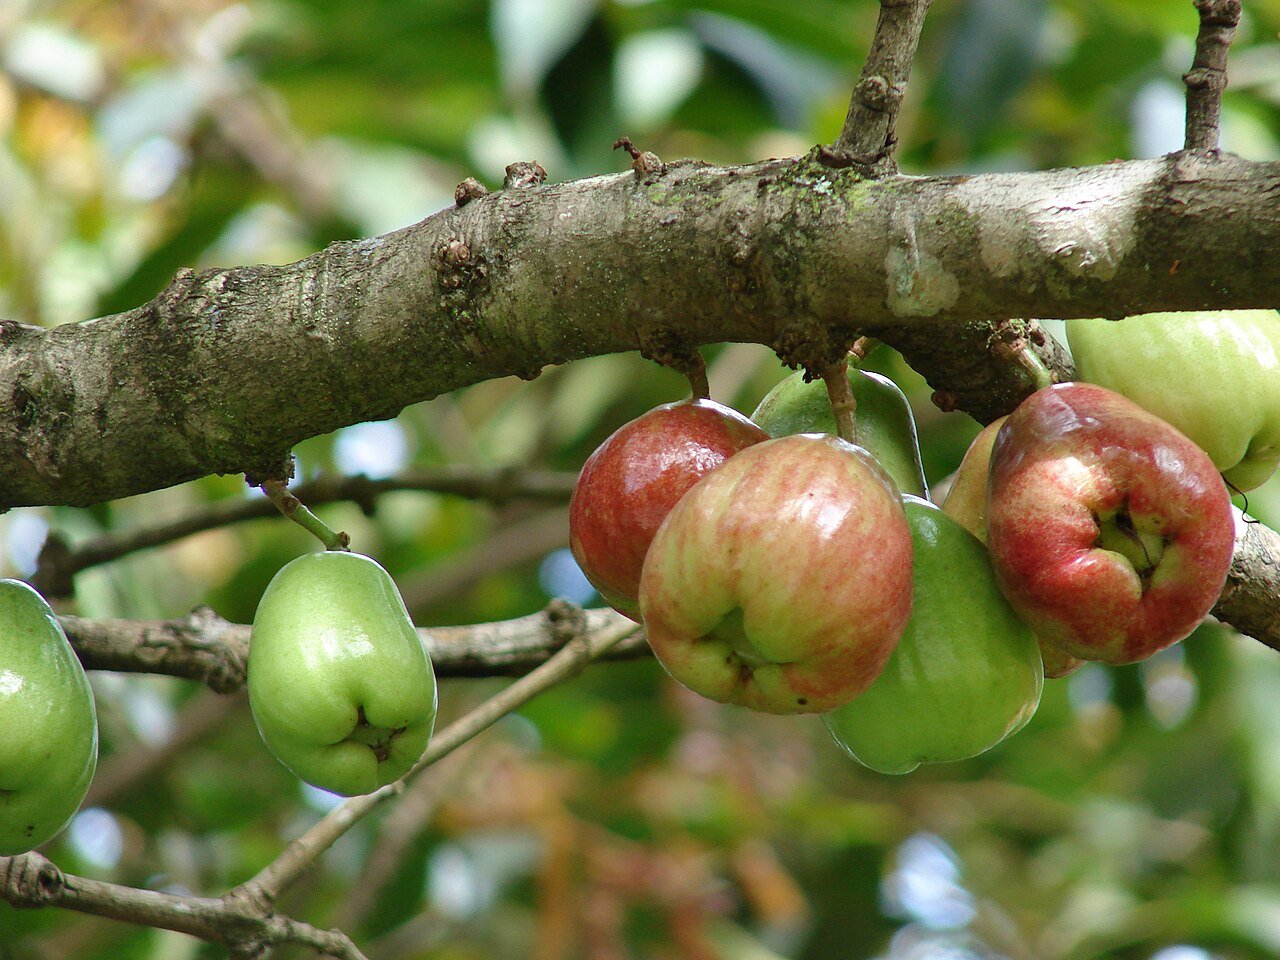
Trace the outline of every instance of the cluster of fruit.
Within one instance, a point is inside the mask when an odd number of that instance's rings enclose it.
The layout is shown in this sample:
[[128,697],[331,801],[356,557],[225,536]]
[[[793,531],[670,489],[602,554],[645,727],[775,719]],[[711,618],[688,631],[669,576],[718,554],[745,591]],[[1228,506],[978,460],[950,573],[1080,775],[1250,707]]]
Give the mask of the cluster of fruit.
[[675,680],[711,699],[775,713],[819,713],[839,745],[872,769],[901,774],[921,764],[975,757],[1026,724],[1038,705],[1044,676],[1063,677],[1085,660],[1134,663],[1187,636],[1217,602],[1231,561],[1236,532],[1226,483],[1239,491],[1262,483],[1280,462],[1280,315],[1273,310],[1071,321],[1067,330],[1082,380],[1041,389],[975,439],[940,509],[929,501],[907,398],[887,378],[850,368],[859,447],[838,439],[825,386],[795,375],[778,384],[750,418],[705,399],[661,406],[615,431],[585,463],[570,506],[570,547],[586,575],[611,607],[645,624],[652,650]]
[[[650,644],[672,677],[707,697],[777,713],[819,712],[839,744],[869,767],[889,773],[980,754],[1025,724],[1038,705],[1044,676],[1062,676],[1084,659],[1131,663],[1187,636],[1219,597],[1232,555],[1234,524],[1223,476],[1237,491],[1259,486],[1280,462],[1280,313],[1253,311],[1070,322],[1067,332],[1084,381],[1044,388],[978,435],[941,509],[929,503],[911,411],[901,391],[885,377],[850,369],[860,447],[838,439],[824,385],[789,377],[764,399],[751,419],[704,399],[662,406],[617,430],[585,464],[570,506],[571,547],[584,571],[611,606],[646,625]],[[366,793],[407,773],[426,748],[436,717],[436,686],[431,664],[391,577],[369,557],[331,550],[298,558],[277,572],[255,615],[247,677],[254,719],[269,750],[300,778],[338,794]],[[0,595],[0,856],[22,853],[52,838],[79,808],[96,767],[98,733],[92,690],[58,620],[38,593],[21,581],[2,580]]]

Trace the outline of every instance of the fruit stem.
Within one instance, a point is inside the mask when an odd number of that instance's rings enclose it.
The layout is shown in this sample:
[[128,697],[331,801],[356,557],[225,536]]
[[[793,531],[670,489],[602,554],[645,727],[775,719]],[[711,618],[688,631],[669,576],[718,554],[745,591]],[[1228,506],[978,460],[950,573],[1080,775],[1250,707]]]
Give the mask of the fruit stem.
[[684,371],[690,385],[692,395],[694,399],[710,399],[710,391],[707,367],[704,359],[699,352],[693,351],[690,364]]
[[851,346],[849,351],[855,365],[860,365],[875,348],[880,343],[877,339],[867,336],[861,336],[855,340]]
[[350,537],[343,531],[336,532],[305,507],[299,499],[287,490],[286,482],[282,480],[267,480],[260,485],[263,492],[284,516],[301,526],[322,542],[327,550],[349,550]]
[[826,386],[838,436],[850,443],[857,444],[856,419],[856,402],[848,377],[846,360],[840,360],[827,366],[820,372]]

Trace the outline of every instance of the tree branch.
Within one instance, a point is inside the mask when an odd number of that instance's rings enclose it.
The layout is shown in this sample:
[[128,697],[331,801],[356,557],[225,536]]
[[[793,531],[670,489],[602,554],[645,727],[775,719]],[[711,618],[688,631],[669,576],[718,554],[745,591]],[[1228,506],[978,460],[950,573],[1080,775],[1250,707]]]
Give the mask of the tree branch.
[[271,863],[250,880],[217,899],[182,896],[128,887],[64,874],[44,856],[34,852],[0,860],[0,898],[18,907],[61,907],[133,923],[174,930],[227,946],[235,955],[256,956],[279,943],[298,943],[343,960],[365,960],[364,956],[342,931],[325,931],[275,913],[274,906],[280,894],[347,830],[382,802],[404,792],[407,782],[427,767],[445,757],[538,694],[579,672],[585,665],[639,631],[639,625],[618,617],[597,629],[579,609],[567,604],[552,604],[546,617],[561,641],[560,650],[544,663],[436,734],[424,754],[405,777],[370,794],[351,798],[331,811],[293,842]]
[[1187,90],[1186,105],[1185,150],[1193,151],[1217,151],[1219,144],[1219,126],[1222,94],[1227,85],[1227,64],[1228,54],[1242,11],[1242,0],[1193,0],[1200,19],[1192,68],[1182,77]]
[[0,898],[17,907],[58,907],[132,923],[176,931],[228,947],[235,955],[260,956],[267,948],[284,943],[297,943],[342,960],[366,960],[363,954],[341,930],[324,931],[282,915],[255,913],[239,900],[189,897],[123,886],[64,873],[38,851],[14,857],[0,857]]
[[[409,471],[387,478],[371,479],[363,475],[321,477],[291,487],[291,493],[310,507],[343,500],[357,503],[366,514],[374,514],[377,498],[390,491],[414,491],[451,494],[501,504],[520,499],[567,503],[576,479],[576,473],[512,468],[479,468],[457,465]],[[217,501],[194,509],[183,517],[131,530],[106,533],[71,547],[53,532],[42,549],[30,583],[46,597],[71,596],[74,576],[80,571],[115,560],[133,552],[170,543],[187,536],[249,520],[278,516],[278,511],[267,498],[257,497]]]
[[[92,620],[69,615],[59,618],[85,668],[158,674],[201,681],[222,694],[243,688],[251,626],[227,622],[206,606],[183,619],[160,621],[128,620]],[[515,619],[467,626],[420,628],[419,633],[430,655],[437,677],[484,677],[525,674],[555,654],[565,644],[547,611]],[[610,610],[591,610],[584,613],[588,629],[596,631],[631,622]],[[647,655],[647,648],[639,638],[612,651],[616,658],[632,658]]]
[[[898,346],[918,370],[959,336],[977,344],[1007,317],[1121,316],[1144,311],[1272,306],[1280,283],[1280,164],[1183,153],[1160,159],[1039,173],[869,180],[801,158],[730,168],[670,164],[652,183],[628,173],[492,193],[380,238],[339,244],[293,265],[183,272],[153,302],[119,315],[50,329],[0,323],[0,505],[97,503],[212,473],[268,471],[300,440],[347,424],[392,416],[405,405],[489,378],[516,373],[532,378],[546,364],[627,349],[658,340],[690,348],[723,341],[764,342],[790,361],[835,352],[861,332]],[[1027,391],[1024,373],[994,366],[989,387],[1008,406]],[[967,385],[932,367],[934,389],[962,392]],[[671,270],[670,250],[680,249],[687,268]]]
[[640,630],[639,625],[620,617],[603,629],[592,629],[584,623],[566,628],[560,623],[565,643],[553,657],[435,735],[421,758],[404,777],[369,794],[350,798],[332,810],[293,842],[271,863],[250,880],[227,895],[260,904],[272,905],[282,892],[345,832],[382,802],[403,792],[409,780],[548,688],[576,674],[588,663]]
[[850,165],[871,176],[897,173],[893,157],[896,141],[894,128],[902,103],[923,24],[932,0],[881,0],[881,8],[871,48],[854,91],[840,136],[831,147],[819,153],[835,165]]

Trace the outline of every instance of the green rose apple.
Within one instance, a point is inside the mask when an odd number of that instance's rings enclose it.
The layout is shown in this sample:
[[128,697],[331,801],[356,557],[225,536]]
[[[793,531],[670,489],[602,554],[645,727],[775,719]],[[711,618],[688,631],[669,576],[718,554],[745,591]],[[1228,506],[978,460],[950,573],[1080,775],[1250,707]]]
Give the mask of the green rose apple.
[[436,710],[436,685],[430,660],[391,577],[373,559],[357,554],[333,551],[302,556],[283,567],[268,585],[254,617],[247,682],[254,720],[269,750],[298,777],[316,786],[343,795],[365,794],[402,776],[422,756],[432,732]]
[[[898,386],[889,378],[850,366],[848,376],[856,404],[855,419],[858,445],[868,451],[890,475],[902,492],[927,497],[927,489],[920,454],[915,422],[908,400]],[[761,401],[751,419],[773,437],[805,433],[836,434],[837,430],[825,384],[821,379],[806,383],[802,373],[796,373],[779,382]]]
[[1001,593],[982,543],[932,503],[907,495],[903,500],[912,538],[914,577],[911,617],[897,647],[879,677],[857,698],[822,718],[837,743],[862,764],[883,773],[906,774],[922,763],[960,760],[983,753],[1025,725],[1038,706],[1043,684],[1040,652],[1031,630],[1019,619]]
[[98,737],[94,698],[83,669],[50,607],[34,589],[18,580],[0,580],[0,855],[13,856],[33,849],[56,835],[77,811],[87,791],[96,766]]
[[1068,320],[1067,335],[1080,378],[1120,393],[1178,429],[1206,452],[1217,468],[1237,491],[1247,491],[1263,484],[1280,464],[1280,316],[1275,309],[1145,314],[1114,322],[1098,319]]

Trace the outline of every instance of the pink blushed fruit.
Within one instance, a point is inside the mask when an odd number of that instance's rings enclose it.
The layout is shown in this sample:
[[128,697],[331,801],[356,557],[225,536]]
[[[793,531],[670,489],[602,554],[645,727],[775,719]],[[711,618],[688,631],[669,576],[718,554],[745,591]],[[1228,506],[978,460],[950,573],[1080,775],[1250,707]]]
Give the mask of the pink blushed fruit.
[[641,584],[641,606],[651,648],[674,679],[708,698],[773,713],[826,712],[855,698],[880,674],[911,613],[913,546],[900,495],[892,480],[866,451],[833,437],[801,434],[764,442],[741,452],[695,485],[671,512],[658,531],[645,562]]

